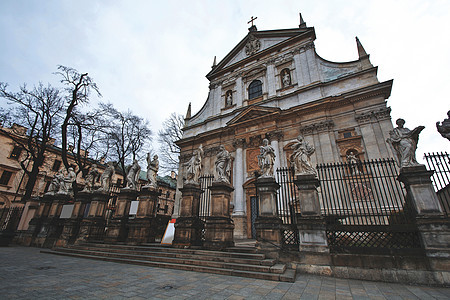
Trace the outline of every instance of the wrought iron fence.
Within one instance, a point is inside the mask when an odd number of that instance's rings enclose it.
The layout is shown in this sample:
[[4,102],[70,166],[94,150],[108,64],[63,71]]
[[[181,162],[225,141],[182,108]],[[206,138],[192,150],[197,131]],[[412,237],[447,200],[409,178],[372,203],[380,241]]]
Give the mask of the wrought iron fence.
[[209,188],[212,184],[214,177],[213,175],[204,175],[199,178],[200,188],[201,188],[203,192],[200,197],[199,212],[199,216],[204,222],[206,219],[206,217],[210,216],[210,214],[211,192]]
[[0,209],[0,231],[8,231],[12,232],[16,231],[20,221],[24,208],[22,207],[13,207],[9,208],[6,208]]
[[299,211],[298,191],[294,181],[294,172],[293,168],[280,168],[276,170],[277,178],[277,182],[280,186],[277,196],[277,210],[278,216],[283,220],[283,233],[282,238],[284,247],[291,247],[296,248],[299,244],[299,239],[298,230],[296,226],[296,215]]
[[379,159],[356,163],[342,163],[320,164],[317,168],[320,184],[320,195],[322,212],[327,224],[327,234],[330,250],[334,252],[392,252],[398,249],[416,251],[420,250],[420,241],[414,221],[412,208],[406,200],[405,191],[402,185],[397,179],[397,169],[393,159]]
[[450,215],[450,155],[446,152],[439,153],[430,153],[424,154],[428,169],[434,171],[433,176],[431,177],[433,185],[437,194],[437,196],[440,201],[445,214],[448,216]]

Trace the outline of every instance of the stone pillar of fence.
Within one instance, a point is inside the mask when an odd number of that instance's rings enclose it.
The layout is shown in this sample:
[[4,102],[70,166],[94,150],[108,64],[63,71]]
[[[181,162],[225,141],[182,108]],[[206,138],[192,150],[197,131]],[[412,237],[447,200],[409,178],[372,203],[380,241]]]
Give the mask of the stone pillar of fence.
[[297,226],[299,233],[299,251],[317,253],[328,253],[329,251],[326,234],[326,224],[324,219],[321,214],[321,210],[317,188],[319,185],[319,181],[315,175],[311,174],[306,174],[302,175],[297,175],[294,181],[298,189],[299,196],[300,212],[297,216]]
[[42,198],[45,198],[45,204],[50,206],[47,216],[43,220],[40,232],[36,236],[34,243],[36,246],[41,247],[52,248],[60,236],[62,232],[64,225],[64,220],[59,218],[62,210],[63,205],[73,201],[73,197],[68,194],[58,193],[54,195],[46,195]]
[[110,243],[121,242],[125,242],[127,238],[128,233],[128,229],[127,225],[129,218],[129,214],[130,210],[131,202],[137,200],[138,191],[133,189],[128,188],[124,188],[120,190],[116,204],[116,209],[113,216],[110,221],[106,233],[105,242]]
[[234,223],[230,216],[230,209],[231,193],[234,189],[229,183],[223,182],[213,182],[209,188],[211,192],[211,211],[210,216],[206,218],[205,227],[205,238],[204,247],[211,249],[222,249],[234,246],[233,234],[234,230]]
[[182,196],[180,207],[180,215],[175,224],[175,231],[173,243],[173,246],[178,247],[200,246],[202,243],[202,231],[204,227],[203,221],[199,218],[200,196],[203,191],[201,189],[199,184],[189,183],[180,188]]
[[35,206],[37,207],[36,211],[34,215],[31,219],[28,225],[28,229],[21,236],[21,240],[20,244],[25,246],[29,246],[34,245],[34,240],[39,232],[41,228],[44,219],[48,213],[50,206],[51,200],[44,201],[44,197],[35,197],[30,200],[28,206]]
[[407,199],[414,208],[416,215],[416,223],[421,236],[421,241],[427,256],[431,258],[432,268],[439,270],[450,271],[450,262],[447,257],[450,257],[450,219],[444,216],[442,207],[432,186],[431,177],[434,171],[427,171],[424,165],[417,165],[419,166],[405,167],[401,168],[398,179],[404,183],[407,191]]
[[127,243],[132,244],[150,243],[155,242],[157,224],[155,223],[156,219],[156,209],[158,201],[158,198],[161,194],[157,188],[149,186],[144,186],[139,194],[138,198],[139,202],[136,217],[128,222],[129,229]]
[[102,190],[95,191],[86,193],[80,192],[77,196],[73,213],[71,218],[82,218],[75,244],[80,244],[89,241],[97,241],[102,239],[104,235],[106,223],[105,216],[106,208],[109,197],[109,193]]
[[80,225],[83,218],[84,210],[89,198],[89,193],[79,192],[76,197],[74,201],[72,212],[70,218],[67,218],[61,221],[65,222],[64,223],[62,232],[59,238],[56,243],[56,247],[64,247],[68,245],[68,244],[72,244],[75,240],[79,231]]
[[282,221],[277,214],[277,207],[276,203],[277,199],[277,191],[280,187],[273,177],[259,177],[255,182],[258,198],[258,215],[255,221],[256,237],[257,240],[256,247],[265,252],[269,257],[273,258],[277,257],[282,244]]

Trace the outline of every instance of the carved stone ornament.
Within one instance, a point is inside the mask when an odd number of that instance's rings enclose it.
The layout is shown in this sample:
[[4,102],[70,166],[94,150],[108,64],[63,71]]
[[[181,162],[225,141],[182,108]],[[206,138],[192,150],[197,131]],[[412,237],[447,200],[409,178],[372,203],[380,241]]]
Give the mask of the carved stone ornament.
[[184,183],[187,184],[199,184],[199,178],[201,174],[202,170],[202,161],[204,154],[204,153],[203,149],[201,144],[198,149],[194,151],[192,156],[189,161],[184,164],[184,165],[186,172],[186,177]]
[[268,139],[264,139],[263,144],[260,148],[260,153],[258,156],[258,164],[260,168],[262,173],[261,177],[274,177],[274,169],[275,157],[276,157],[274,149],[269,145],[269,143]]
[[135,159],[133,162],[133,164],[127,168],[127,173],[126,177],[127,183],[127,187],[128,189],[137,190],[137,185],[139,178],[139,176],[141,169],[137,160]]
[[108,191],[109,188],[111,184],[112,178],[114,176],[115,172],[115,163],[111,161],[107,163],[107,166],[105,170],[100,177],[100,179],[101,185],[100,190],[104,191]]
[[436,124],[437,130],[441,135],[443,137],[449,140],[450,142],[450,109],[447,113],[448,118],[444,119],[441,125],[440,122],[437,122]]
[[307,174],[318,175],[315,169],[312,165],[310,157],[315,152],[315,148],[306,141],[302,135],[297,136],[297,142],[290,147],[294,150],[289,160],[290,160],[291,166],[293,166],[295,171],[295,175],[303,175]]
[[216,157],[215,168],[216,166],[216,174],[215,181],[220,182],[230,183],[231,173],[231,164],[232,158],[230,154],[225,148],[223,145],[220,145],[220,150]]
[[245,54],[249,56],[254,54],[258,51],[259,51],[261,47],[261,43],[260,42],[254,35],[250,35],[249,38],[249,40],[245,46]]
[[413,166],[420,165],[416,160],[415,154],[419,137],[420,132],[426,127],[420,125],[412,130],[404,127],[405,121],[402,119],[398,119],[396,123],[398,127],[389,132],[390,136],[391,137],[387,139],[387,143],[390,144],[397,158],[397,162],[400,168]]

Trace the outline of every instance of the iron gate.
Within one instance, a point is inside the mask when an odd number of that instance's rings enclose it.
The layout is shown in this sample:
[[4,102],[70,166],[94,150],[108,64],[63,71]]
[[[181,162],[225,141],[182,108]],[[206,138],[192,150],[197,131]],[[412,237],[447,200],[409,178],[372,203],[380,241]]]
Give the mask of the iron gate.
[[426,159],[428,169],[434,171],[433,175],[431,178],[434,187],[438,198],[442,206],[445,215],[448,216],[450,215],[450,155],[446,152],[442,152],[440,153],[429,153],[424,155],[425,161]]
[[320,184],[320,190],[322,213],[325,218],[327,226],[326,230],[330,251],[335,252],[347,252],[358,253],[379,252],[391,253],[401,249],[402,253],[420,251],[420,242],[413,215],[413,209],[406,199],[404,187],[397,179],[397,170],[393,159],[379,159],[377,160],[364,161],[357,163],[342,163],[320,164],[317,168]]

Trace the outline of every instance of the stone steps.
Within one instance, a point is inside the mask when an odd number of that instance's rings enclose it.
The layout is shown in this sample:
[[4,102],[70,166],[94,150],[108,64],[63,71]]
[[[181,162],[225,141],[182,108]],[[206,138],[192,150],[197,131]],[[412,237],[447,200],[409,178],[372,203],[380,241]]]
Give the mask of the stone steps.
[[295,270],[287,269],[285,264],[277,264],[274,259],[266,259],[264,254],[235,252],[233,251],[215,251],[195,249],[182,249],[156,245],[137,246],[127,245],[95,244],[88,244],[57,248],[50,250],[42,250],[41,253],[46,253],[92,259],[157,267],[178,269],[190,271],[205,272],[219,274],[254,278],[279,281],[295,282]]

